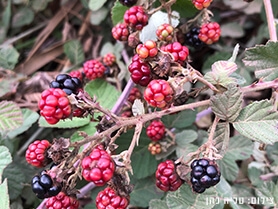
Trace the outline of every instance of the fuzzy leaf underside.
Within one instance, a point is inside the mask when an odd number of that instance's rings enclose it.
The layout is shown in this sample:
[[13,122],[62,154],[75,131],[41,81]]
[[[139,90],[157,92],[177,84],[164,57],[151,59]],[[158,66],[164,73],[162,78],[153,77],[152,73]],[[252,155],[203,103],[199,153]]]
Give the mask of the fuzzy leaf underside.
[[256,78],[259,78],[264,80],[265,81],[270,81],[275,79],[278,78],[278,61],[277,57],[278,51],[278,42],[269,41],[264,45],[258,45],[254,47],[246,49],[246,56],[243,61],[246,66],[250,66],[255,68],[255,74]]
[[3,101],[1,102],[0,103],[0,133],[3,133],[8,131],[13,130],[21,126],[23,122],[23,118],[22,113],[20,109],[14,102],[10,101]]
[[278,140],[277,136],[278,132],[278,113],[275,111],[273,111],[273,106],[269,100],[264,100],[260,101],[256,101],[243,108],[240,113],[238,118],[233,123],[234,128],[241,134],[246,137],[259,142],[267,144],[272,144]]
[[223,93],[221,94],[215,94],[217,95],[211,97],[211,103],[212,111],[221,119],[226,121],[231,122],[235,121],[239,114],[241,109],[242,101],[242,94],[239,88],[235,86],[233,86]]

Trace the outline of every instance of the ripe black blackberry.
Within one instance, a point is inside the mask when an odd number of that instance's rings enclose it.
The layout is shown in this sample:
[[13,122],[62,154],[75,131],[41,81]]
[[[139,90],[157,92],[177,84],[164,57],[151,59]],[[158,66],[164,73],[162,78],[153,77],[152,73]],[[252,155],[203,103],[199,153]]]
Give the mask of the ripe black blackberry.
[[191,175],[192,190],[198,193],[202,193],[208,188],[214,186],[220,181],[220,177],[221,175],[219,171],[218,166],[214,162],[207,159],[195,159],[191,164],[191,170],[192,168]]
[[200,28],[198,27],[193,27],[190,31],[185,34],[185,44],[189,46],[191,46],[197,49],[199,49],[205,45],[205,43],[200,40],[198,36],[200,31]]
[[136,4],[137,2],[137,0],[119,0],[120,3],[125,6],[130,7]]
[[71,77],[70,75],[66,74],[59,74],[56,78],[55,80],[50,83],[50,88],[59,88],[63,90],[67,95],[69,95],[73,93],[76,94],[81,87],[82,87],[82,83],[81,83],[80,79],[79,79],[75,77]]
[[50,197],[55,196],[61,191],[62,187],[59,185],[55,185],[53,182],[53,181],[49,175],[44,171],[39,175],[37,175],[32,178],[31,184],[33,192],[34,192],[39,199],[42,199]]

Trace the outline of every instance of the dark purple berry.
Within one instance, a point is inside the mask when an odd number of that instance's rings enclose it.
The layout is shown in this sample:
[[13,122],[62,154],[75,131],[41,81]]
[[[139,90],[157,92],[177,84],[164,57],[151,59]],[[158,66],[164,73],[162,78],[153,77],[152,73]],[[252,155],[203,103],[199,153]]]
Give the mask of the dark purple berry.
[[55,80],[59,83],[63,83],[66,79],[71,79],[71,76],[67,74],[59,74],[56,78]]
[[34,182],[36,183],[32,184],[32,188],[33,192],[37,195],[37,194],[42,195],[46,193],[45,189],[41,186],[39,182]]
[[214,178],[218,173],[217,169],[214,167],[216,166],[210,165],[206,168],[206,172],[208,175],[209,176],[212,178]]
[[185,34],[185,44],[193,47],[196,49],[200,49],[201,47],[205,46],[205,43],[200,40],[198,36],[200,31],[200,28],[199,27],[195,27],[190,30],[190,31]]
[[76,94],[78,91],[78,89],[82,88],[82,82],[76,77],[71,77],[70,75],[66,74],[59,74],[54,81],[51,82],[50,85],[51,88],[59,88],[63,90],[67,95],[74,93]]
[[50,188],[49,187],[48,193],[50,197],[55,196],[60,192],[62,188],[59,186],[54,186]]
[[137,0],[119,0],[120,3],[125,6],[130,7],[136,4],[137,2]]
[[48,189],[52,187],[53,183],[53,182],[50,176],[46,174],[43,174],[40,178],[40,184],[43,188]]

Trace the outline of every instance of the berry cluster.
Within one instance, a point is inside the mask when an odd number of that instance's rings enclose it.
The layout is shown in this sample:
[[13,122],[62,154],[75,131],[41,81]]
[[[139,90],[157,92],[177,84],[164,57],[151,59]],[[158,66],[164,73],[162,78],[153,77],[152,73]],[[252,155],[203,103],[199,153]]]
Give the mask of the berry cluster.
[[49,209],[78,209],[79,207],[79,201],[75,198],[67,195],[63,192],[61,192],[56,196],[52,197],[48,199],[47,199],[46,203],[46,207]]
[[147,25],[148,21],[148,16],[145,11],[143,7],[139,6],[134,6],[130,8],[125,12],[123,19],[124,17],[124,21],[127,25],[136,30],[142,30],[145,25]]
[[160,163],[157,168],[156,173],[156,186],[162,190],[166,192],[169,191],[176,191],[183,183],[182,179],[180,178],[176,172],[176,167],[173,161],[171,160],[167,160],[165,161]]
[[104,191],[99,192],[96,198],[96,205],[97,209],[105,209],[109,208],[114,209],[124,209],[128,207],[129,201],[126,197],[118,195],[116,191],[113,188],[109,187],[108,187],[103,190]]
[[103,65],[112,66],[116,61],[116,56],[112,53],[108,53],[104,55],[102,59],[102,62],[105,64]]
[[50,83],[50,88],[57,88],[61,89],[68,95],[73,94],[71,93],[77,94],[78,91],[81,87],[82,89],[82,84],[79,78],[75,77],[71,77],[70,75],[66,74],[59,74],[56,78],[55,80]]
[[125,23],[118,23],[117,25],[112,28],[112,35],[115,40],[122,41],[127,41],[130,34],[128,27],[129,26]]
[[148,146],[148,150],[152,155],[156,155],[161,153],[162,151],[161,144],[157,142],[151,142]]
[[50,124],[56,124],[60,119],[64,119],[69,117],[71,114],[71,109],[72,111],[71,105],[66,93],[62,90],[58,88],[50,88],[48,89],[43,91],[41,95],[41,99],[39,102],[40,115],[44,117],[46,121]]
[[136,51],[139,56],[139,58],[144,59],[149,57],[153,57],[157,55],[158,51],[156,44],[156,42],[151,40],[149,40],[144,43],[145,44],[140,44],[136,47]]
[[115,170],[115,165],[113,160],[109,154],[106,151],[102,145],[97,145],[99,146],[95,147],[89,155],[82,159],[82,175],[85,180],[95,182],[93,183],[97,186],[102,186],[112,178]]
[[25,157],[27,162],[32,165],[36,167],[43,167],[47,165],[47,164],[52,160],[47,157],[47,152],[48,148],[52,145],[46,140],[36,140],[28,146],[28,149],[26,150]]
[[174,34],[174,30],[173,26],[167,23],[165,23],[161,25],[157,28],[156,32],[157,38],[161,41],[171,42],[173,39]]
[[160,140],[164,137],[165,133],[165,127],[162,121],[160,120],[153,120],[149,125],[146,130],[146,133],[149,138],[153,141],[155,141],[155,142]]
[[152,80],[148,85],[144,92],[144,98],[148,103],[149,104],[154,107],[163,108],[167,107],[172,101],[174,95],[174,91],[171,86],[167,81],[159,79],[155,80]]
[[182,46],[179,42],[173,42],[173,43],[166,45],[162,46],[161,49],[162,51],[171,53],[174,59],[174,61],[183,63],[187,58],[189,54],[189,50],[186,46]]
[[218,169],[218,166],[214,162],[207,159],[195,159],[191,164],[191,170],[192,168],[191,175],[192,190],[198,193],[202,193],[208,188],[214,186],[220,181],[220,177],[221,175]]
[[42,171],[40,175],[35,175],[32,179],[31,184],[33,192],[34,192],[39,199],[42,199],[50,197],[55,196],[61,191],[62,187],[58,184],[54,184],[54,183],[51,177],[44,171]]
[[196,9],[201,10],[210,6],[210,5],[213,0],[192,0],[192,2]]

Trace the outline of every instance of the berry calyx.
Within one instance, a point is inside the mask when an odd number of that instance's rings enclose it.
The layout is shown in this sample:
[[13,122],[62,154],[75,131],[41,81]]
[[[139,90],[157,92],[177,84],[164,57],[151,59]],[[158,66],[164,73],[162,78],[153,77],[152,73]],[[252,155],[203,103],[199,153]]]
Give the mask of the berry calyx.
[[146,133],[149,138],[153,141],[158,141],[162,139],[164,137],[165,133],[165,127],[162,121],[158,120],[153,120],[149,125],[146,130]]
[[152,80],[148,85],[144,92],[144,98],[148,103],[149,104],[154,107],[163,108],[167,107],[172,101],[174,93],[174,91],[168,82],[164,80],[158,79],[156,80]]
[[165,23],[161,25],[157,28],[156,33],[157,36],[159,40],[163,41],[170,42],[173,40],[174,30],[173,26],[169,25],[171,24]]
[[51,177],[44,171],[39,175],[37,175],[32,178],[31,184],[33,192],[34,192],[39,199],[42,199],[50,197],[55,196],[61,191],[62,187],[58,184],[54,184],[54,183]]
[[128,25],[136,30],[142,30],[145,25],[147,25],[148,21],[148,16],[146,12],[145,11],[142,6],[134,6],[126,10],[126,11],[124,15],[124,22]]
[[126,197],[118,195],[116,191],[113,188],[109,187],[108,187],[103,190],[104,191],[99,192],[96,198],[96,205],[97,209],[104,209],[108,208],[115,209],[124,209],[128,207],[129,201]]
[[201,26],[200,31],[198,36],[200,40],[209,45],[214,43],[218,41],[220,37],[221,33],[220,25],[216,22],[209,22],[211,23],[206,23]]
[[182,179],[180,178],[176,172],[176,168],[174,162],[171,160],[167,160],[165,161],[160,163],[157,168],[156,173],[156,186],[162,190],[166,192],[169,191],[176,191],[183,183]]
[[150,57],[153,57],[157,55],[158,51],[157,47],[156,46],[156,42],[151,40],[146,41],[144,44],[139,44],[136,48],[136,52],[142,60],[143,59]]
[[162,46],[161,49],[162,51],[171,53],[174,59],[174,61],[178,61],[182,62],[185,61],[189,54],[189,50],[186,46],[182,46],[179,42],[175,42],[170,44]]
[[194,5],[196,9],[201,10],[210,6],[210,5],[213,0],[192,0],[192,2]]
[[151,154],[154,155],[160,154],[162,150],[160,143],[156,142],[152,142],[148,145],[148,149]]
[[133,82],[142,86],[147,86],[151,80],[151,67],[148,63],[141,60],[138,54],[135,54],[132,59],[132,61],[130,65],[129,64],[128,69],[131,74],[131,78],[133,81]]
[[202,158],[204,159],[198,159],[194,160],[191,164],[191,170],[192,168],[191,175],[191,180],[193,192],[194,191],[198,193],[202,193],[208,188],[214,186],[220,181],[220,177],[221,175],[218,168],[217,164],[213,161],[206,159]]
[[79,201],[75,198],[67,195],[63,192],[60,192],[58,195],[50,198],[46,201],[46,207],[49,209],[78,209],[79,207]]
[[104,64],[104,65],[111,66],[116,62],[116,56],[112,53],[108,53],[104,55],[102,59],[102,60]]
[[26,150],[25,157],[27,162],[32,165],[36,167],[43,167],[47,165],[51,160],[52,159],[47,158],[47,152],[48,148],[52,145],[46,140],[36,140],[28,146],[28,149]]
[[117,25],[112,28],[112,35],[115,40],[122,41],[127,41],[130,34],[128,29],[128,25],[125,23],[118,23]]
[[75,77],[71,77],[70,75],[66,74],[59,74],[56,78],[55,80],[50,83],[50,88],[59,88],[63,90],[68,95],[73,94],[71,93],[77,94],[78,90],[82,87],[82,84],[79,78]]
[[46,121],[50,124],[56,124],[60,119],[64,119],[69,117],[71,113],[71,105],[66,93],[62,90],[58,88],[50,88],[48,89],[43,91],[41,95],[41,99],[39,102],[40,115],[44,117]]
[[190,31],[185,34],[185,44],[186,44],[195,48],[198,49],[205,45],[205,43],[204,42],[200,40],[198,36],[200,32],[200,28],[198,27],[192,27]]
[[93,60],[89,60],[84,63],[83,64],[83,71],[87,79],[88,78],[90,80],[94,80],[94,79],[103,77],[105,71],[105,67],[100,61],[92,59]]
[[89,155],[82,160],[82,164],[81,164],[83,169],[82,171],[82,175],[85,180],[95,182],[93,183],[97,186],[102,186],[112,178],[115,170],[115,165],[113,160],[109,154],[104,149],[102,145],[100,145],[93,149],[93,150]]

